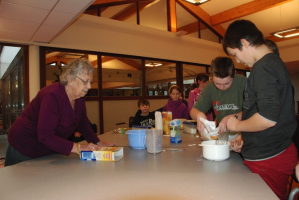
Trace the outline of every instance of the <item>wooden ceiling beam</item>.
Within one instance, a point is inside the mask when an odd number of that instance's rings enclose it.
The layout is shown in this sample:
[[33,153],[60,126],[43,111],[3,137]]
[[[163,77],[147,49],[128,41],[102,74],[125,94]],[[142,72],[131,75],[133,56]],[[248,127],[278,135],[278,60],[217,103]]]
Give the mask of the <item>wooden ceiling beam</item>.
[[56,56],[54,56],[52,57],[46,58],[46,64],[53,63],[53,62],[57,62],[57,65],[61,65],[61,61],[62,62],[66,64],[70,61],[70,59],[60,58]]
[[268,9],[272,7],[280,5],[288,2],[293,0],[256,0],[242,5],[214,15],[211,18],[211,25],[215,26],[228,21],[233,20],[264,10]]
[[[99,7],[105,7],[119,5],[133,3],[140,2],[138,3],[143,2],[149,1],[147,0],[97,0],[87,9],[93,9]],[[160,0],[155,0],[158,1]]]
[[136,69],[137,70],[141,70],[142,69],[141,64],[133,60],[122,58],[118,58],[118,60]]
[[182,0],[177,0],[177,3],[180,5],[196,18],[200,20],[205,26],[209,27],[210,30],[220,37],[224,38],[223,37],[224,35],[226,30],[220,25],[212,25],[211,22],[211,16],[206,12],[199,6],[195,6],[195,5],[189,3]]
[[[111,19],[120,20],[118,21],[123,21],[129,18],[135,14],[136,14],[137,9],[136,8],[136,4],[134,4],[136,3],[132,4],[126,8],[122,10],[118,13],[111,17]],[[143,1],[139,2],[139,11],[141,11],[147,7],[149,7],[154,2],[155,2],[154,0],[152,1]]]
[[167,15],[168,20],[167,18],[168,24],[168,31],[176,33],[177,31],[177,24],[176,7],[176,0],[167,0],[167,11],[168,17]]
[[[102,56],[102,63],[104,63],[115,59],[115,57],[106,56]],[[93,66],[97,66],[97,60],[95,60],[91,62]]]
[[[178,28],[177,31],[185,31],[187,32],[186,35],[193,33],[198,31],[198,23],[197,21],[192,23],[191,23],[184,26]],[[200,30],[203,30],[207,28],[204,24],[200,24]]]

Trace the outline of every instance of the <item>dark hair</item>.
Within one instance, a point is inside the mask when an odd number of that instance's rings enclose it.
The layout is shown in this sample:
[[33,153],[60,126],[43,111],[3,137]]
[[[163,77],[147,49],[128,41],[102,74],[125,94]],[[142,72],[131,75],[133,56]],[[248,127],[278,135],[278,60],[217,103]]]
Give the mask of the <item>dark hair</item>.
[[150,106],[150,104],[148,100],[144,99],[140,99],[138,102],[138,107],[142,106],[140,105],[145,105]]
[[212,60],[211,65],[211,72],[213,76],[221,78],[225,78],[229,76],[233,78],[235,74],[235,67],[233,62],[231,58],[227,57],[216,57],[216,58]]
[[169,95],[173,90],[174,89],[175,89],[179,91],[179,93],[182,93],[182,91],[180,87],[176,85],[172,85],[169,89]]
[[192,90],[199,87],[197,85],[196,83],[193,83],[190,88],[190,90]]
[[209,81],[209,77],[208,74],[204,73],[199,73],[196,77],[196,82],[197,88],[199,86],[198,83],[198,81],[206,82]]
[[262,33],[255,25],[255,24],[248,20],[237,20],[235,21],[229,25],[227,29],[223,39],[223,44],[222,42],[224,52],[228,55],[227,49],[228,47],[233,49],[235,48],[239,48],[237,49],[242,50],[242,46],[241,39],[245,39],[249,42],[251,46],[259,46],[263,44],[266,44],[264,37]]
[[269,39],[265,39],[266,45],[271,49],[273,53],[279,54],[279,50],[277,44],[273,41]]

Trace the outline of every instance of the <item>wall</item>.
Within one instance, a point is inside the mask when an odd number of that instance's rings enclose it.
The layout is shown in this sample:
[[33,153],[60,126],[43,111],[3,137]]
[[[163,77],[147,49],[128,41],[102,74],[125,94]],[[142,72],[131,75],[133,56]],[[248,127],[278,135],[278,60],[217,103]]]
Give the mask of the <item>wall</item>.
[[295,38],[297,39],[287,40],[282,42],[278,42],[277,45],[279,49],[280,55],[282,59],[284,62],[297,61],[299,60],[299,38]]
[[[279,49],[280,55],[283,61],[286,62],[297,61],[299,58],[299,38],[296,38],[298,39],[289,40],[282,42],[277,43]],[[291,80],[294,87],[294,92],[295,92],[294,96],[295,102],[296,113],[298,113],[298,109],[296,101],[299,101],[299,73],[295,73],[290,75]],[[297,66],[298,67],[299,69],[299,66]]]
[[99,102],[97,101],[86,101],[86,105],[87,115],[91,123],[96,124],[97,126],[98,133],[99,133],[100,127],[100,123],[99,125],[100,120],[99,115]]
[[40,88],[40,75],[39,52],[39,48],[38,46],[30,45],[29,48],[29,101],[31,101],[36,95]]
[[60,35],[47,46],[63,47],[95,51],[116,53],[120,54],[133,55],[182,61],[206,64],[210,64],[210,61],[216,56],[225,55],[220,44],[196,38],[185,36],[177,36],[173,33],[139,25],[126,23],[119,21],[88,15],[82,15],[76,22],[69,27]]

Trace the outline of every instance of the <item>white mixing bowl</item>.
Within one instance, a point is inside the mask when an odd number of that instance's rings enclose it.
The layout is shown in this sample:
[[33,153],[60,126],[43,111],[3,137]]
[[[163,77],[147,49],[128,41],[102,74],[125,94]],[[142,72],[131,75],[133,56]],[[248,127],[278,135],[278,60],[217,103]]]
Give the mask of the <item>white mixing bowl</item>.
[[201,144],[201,145],[203,149],[203,157],[209,160],[218,161],[220,161],[228,159],[230,155],[230,142],[225,143],[227,144],[215,145],[215,140],[210,140],[208,141],[203,141]]

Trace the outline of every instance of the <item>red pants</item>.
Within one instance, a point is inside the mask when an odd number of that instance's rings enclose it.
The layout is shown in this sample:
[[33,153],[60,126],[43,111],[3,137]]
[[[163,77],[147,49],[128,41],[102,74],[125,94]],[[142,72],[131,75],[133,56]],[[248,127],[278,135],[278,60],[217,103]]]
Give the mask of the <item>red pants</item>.
[[289,177],[292,173],[298,162],[297,151],[295,145],[292,143],[285,151],[278,155],[272,158],[266,160],[258,161],[249,161],[245,160],[244,163],[252,172],[260,175],[261,177],[268,185],[277,196],[282,200],[287,200],[287,186]]

